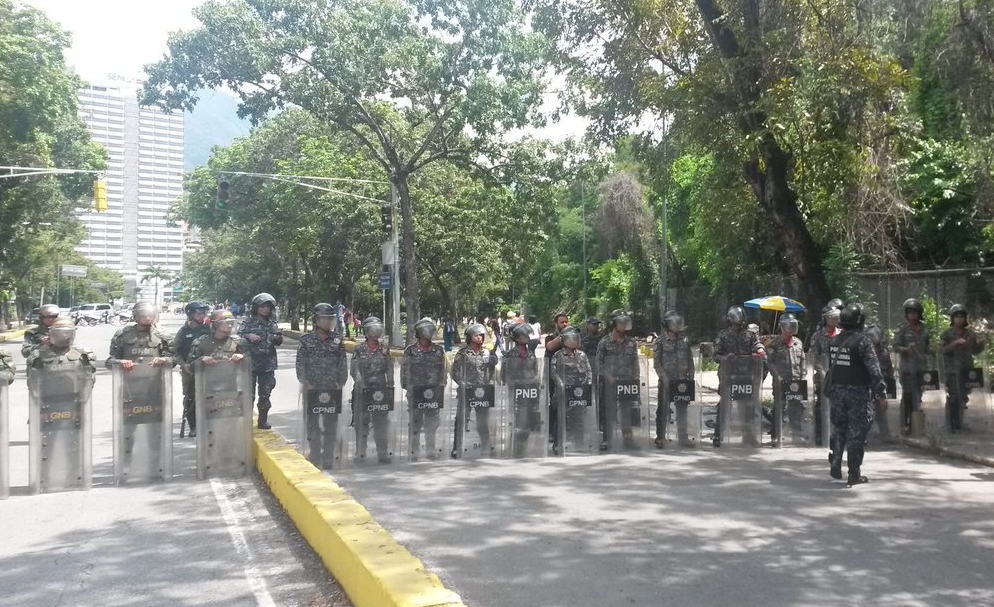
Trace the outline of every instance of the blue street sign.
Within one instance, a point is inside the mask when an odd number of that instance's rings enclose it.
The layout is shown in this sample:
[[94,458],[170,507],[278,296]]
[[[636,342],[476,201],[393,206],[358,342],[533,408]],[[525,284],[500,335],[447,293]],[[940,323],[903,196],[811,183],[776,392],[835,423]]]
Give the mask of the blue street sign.
[[389,272],[381,272],[378,276],[378,288],[381,290],[390,290],[392,285],[392,274]]

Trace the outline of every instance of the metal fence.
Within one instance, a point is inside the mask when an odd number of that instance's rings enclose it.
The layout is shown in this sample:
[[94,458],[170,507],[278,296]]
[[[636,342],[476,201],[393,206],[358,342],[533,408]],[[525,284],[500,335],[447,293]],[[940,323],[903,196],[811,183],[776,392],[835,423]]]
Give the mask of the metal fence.
[[939,311],[943,313],[954,303],[964,304],[970,312],[972,318],[991,317],[994,312],[994,268],[956,269],[913,271],[899,273],[860,273],[861,283],[876,319],[886,330],[895,329],[904,319],[903,303],[906,299],[928,297],[936,302]]

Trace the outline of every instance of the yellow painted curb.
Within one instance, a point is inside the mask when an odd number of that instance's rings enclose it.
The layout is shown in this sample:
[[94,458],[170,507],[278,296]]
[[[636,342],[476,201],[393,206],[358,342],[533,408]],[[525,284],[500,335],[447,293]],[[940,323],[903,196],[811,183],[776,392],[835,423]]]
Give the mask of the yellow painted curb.
[[22,337],[28,328],[23,328],[1,333],[0,334],[0,343],[17,339]]
[[256,430],[254,436],[256,466],[274,494],[304,537],[321,558],[328,570],[343,587],[355,607],[464,607],[460,596],[444,587],[438,577],[426,570],[422,562],[405,549],[384,529],[374,521],[368,511],[328,476],[317,469],[274,430]]

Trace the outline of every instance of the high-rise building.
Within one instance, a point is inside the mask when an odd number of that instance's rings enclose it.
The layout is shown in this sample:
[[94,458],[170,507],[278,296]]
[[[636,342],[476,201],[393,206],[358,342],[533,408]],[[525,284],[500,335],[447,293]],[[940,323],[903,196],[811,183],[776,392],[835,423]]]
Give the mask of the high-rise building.
[[148,269],[158,267],[176,275],[182,268],[184,241],[182,225],[171,225],[167,218],[169,207],[183,194],[184,120],[182,113],[168,114],[156,108],[140,107],[136,97],[141,81],[112,76],[106,83],[92,84],[79,90],[79,108],[93,139],[104,146],[109,154],[106,174],[108,210],[96,213],[93,209],[79,209],[78,216],[88,229],[88,236],[76,249],[99,266],[120,271],[125,277],[125,297],[130,300],[152,301],[158,292],[159,301],[169,302],[175,299],[174,286],[148,277]]

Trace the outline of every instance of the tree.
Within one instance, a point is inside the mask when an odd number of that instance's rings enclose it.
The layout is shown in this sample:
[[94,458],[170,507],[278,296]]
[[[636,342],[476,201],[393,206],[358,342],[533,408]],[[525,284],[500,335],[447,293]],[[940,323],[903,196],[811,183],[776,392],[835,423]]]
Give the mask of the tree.
[[[0,165],[71,168],[98,170],[106,167],[106,152],[91,140],[83,122],[77,115],[77,90],[81,83],[67,68],[62,51],[69,46],[69,35],[37,9],[16,6],[9,0],[0,0],[0,108]],[[93,175],[77,175],[10,177],[0,179],[0,290],[14,289],[27,294],[33,282],[52,271],[47,269],[58,263],[60,256],[81,240],[84,234],[73,213],[78,202],[92,197]],[[0,306],[0,316],[7,307]]]
[[160,303],[159,291],[161,283],[170,284],[177,278],[172,272],[163,266],[157,265],[151,265],[141,270],[142,274],[141,283],[143,284],[154,281],[155,288],[153,304],[159,307]]
[[514,0],[364,0],[233,0],[207,3],[194,11],[203,27],[170,37],[168,57],[147,68],[148,76],[142,95],[144,102],[172,109],[191,109],[196,103],[198,89],[228,87],[241,97],[240,114],[258,122],[276,109],[295,105],[350,136],[365,149],[396,188],[399,199],[408,315],[417,318],[421,311],[415,228],[409,178],[433,163],[441,161],[490,167],[502,156],[504,133],[537,120],[545,69],[542,37],[529,29]]

